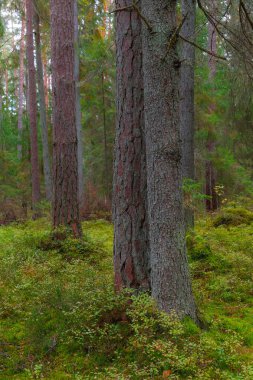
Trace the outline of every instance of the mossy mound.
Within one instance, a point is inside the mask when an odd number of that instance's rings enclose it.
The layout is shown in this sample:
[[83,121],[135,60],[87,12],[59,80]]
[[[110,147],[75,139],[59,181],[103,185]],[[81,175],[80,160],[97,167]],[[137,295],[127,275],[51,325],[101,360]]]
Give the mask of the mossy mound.
[[244,224],[248,225],[253,222],[253,212],[241,207],[236,207],[234,208],[226,208],[218,215],[214,218],[212,223],[214,227],[218,227],[223,225],[226,226],[238,226]]

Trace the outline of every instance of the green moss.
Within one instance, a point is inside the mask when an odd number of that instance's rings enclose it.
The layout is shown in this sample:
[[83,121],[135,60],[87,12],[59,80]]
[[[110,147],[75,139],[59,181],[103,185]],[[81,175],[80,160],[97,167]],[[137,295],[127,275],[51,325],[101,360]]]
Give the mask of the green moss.
[[187,239],[186,240],[188,253],[191,259],[195,260],[199,260],[206,259],[211,255],[211,251],[210,247],[208,243],[204,237],[200,235],[198,235],[194,232],[191,232],[191,233],[187,235]]
[[195,232],[188,236],[187,241],[193,279],[193,286],[199,310],[207,326],[207,330],[200,330],[189,318],[180,323],[175,316],[169,316],[158,311],[149,295],[131,296],[129,291],[119,294],[114,294],[112,249],[113,241],[113,230],[111,224],[102,220],[83,223],[84,238],[79,242],[66,235],[58,242],[51,233],[47,218],[36,221],[0,228],[0,295],[1,299],[0,316],[0,348],[0,379],[42,379],[50,380],[73,379],[126,380],[161,379],[164,371],[171,371],[170,378],[175,380],[192,379],[237,379],[252,380],[253,339],[252,320],[253,311],[252,288],[253,258],[253,224],[215,228],[209,220],[198,220]]
[[253,221],[253,212],[252,212],[241,207],[233,207],[235,208],[229,207],[231,208],[224,208],[221,213],[214,218],[213,222],[213,226],[216,227],[223,226],[221,225],[228,226],[238,226],[244,224],[248,225],[249,224]]

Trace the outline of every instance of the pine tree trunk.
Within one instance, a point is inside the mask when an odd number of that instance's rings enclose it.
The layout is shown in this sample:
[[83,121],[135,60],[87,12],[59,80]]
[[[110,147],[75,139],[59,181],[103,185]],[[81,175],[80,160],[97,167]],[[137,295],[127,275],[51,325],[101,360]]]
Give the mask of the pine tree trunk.
[[36,52],[37,74],[38,92],[39,96],[40,112],[41,132],[42,136],[43,160],[43,164],[45,185],[46,195],[47,200],[50,201],[52,198],[52,185],[51,170],[49,149],[48,140],[48,134],[47,121],[46,110],[45,93],[44,89],[43,68],[41,52],[40,22],[40,18],[36,11],[34,13],[34,24],[35,34]]
[[[194,107],[194,77],[195,55],[195,47],[186,42],[182,41],[181,49],[180,89],[180,118],[182,142],[183,143],[182,156],[183,178],[194,180],[195,178],[194,155],[194,126],[195,122]],[[183,37],[194,42],[195,36],[196,3],[196,0],[182,0],[182,16],[186,18],[180,33]],[[194,212],[189,207],[185,207],[184,211],[184,215],[186,228],[192,228],[194,225]]]
[[1,80],[1,76],[0,78],[0,149],[3,150],[3,139],[4,141],[3,136],[3,100],[2,91]]
[[22,157],[22,142],[23,120],[23,112],[24,90],[24,74],[25,76],[24,67],[25,45],[25,18],[23,15],[22,19],[21,34],[20,45],[19,66],[19,79],[18,100],[18,145],[17,147],[19,161]]
[[80,75],[79,52],[79,43],[78,20],[78,7],[77,0],[74,0],[74,16],[75,38],[75,71],[76,93],[76,122],[77,130],[78,152],[78,183],[79,199],[80,207],[82,207],[84,200],[84,184],[83,163],[83,144],[82,125],[81,121],[82,117],[81,113],[80,90],[79,84],[80,80]]
[[108,154],[108,146],[107,139],[108,141],[107,132],[106,114],[105,95],[104,76],[104,72],[102,72],[101,77],[102,97],[102,104],[103,122],[104,142],[104,179],[105,193],[105,197],[106,201],[109,197],[110,193],[110,188],[109,179],[108,174],[109,176]]
[[[207,195],[206,204],[206,209],[208,212],[217,210],[218,206],[218,198],[217,194],[215,190],[216,184],[216,173],[212,159],[213,154],[215,150],[215,143],[213,140],[214,131],[210,130],[206,147],[208,156],[209,156],[206,162],[206,197]],[[215,26],[209,22],[208,27],[208,50],[217,55],[217,32]],[[213,56],[209,56],[208,67],[209,65],[209,81],[213,86],[217,69],[217,59]],[[217,4],[216,0],[212,2],[212,12],[215,16],[217,13]],[[216,107],[215,103],[210,105],[210,113],[215,112]],[[214,94],[214,87],[213,92]]]
[[[115,286],[118,290],[124,287],[147,290],[150,288],[148,254],[148,227],[146,207],[146,165],[144,131],[144,111],[142,57],[141,21],[136,12],[131,10],[116,12],[117,82],[117,111],[114,178],[114,255],[115,277]],[[121,8],[132,4],[132,0],[116,0],[116,8]]]
[[8,71],[6,68],[5,73],[5,92],[6,100],[6,104],[8,107],[9,99],[8,101],[9,93],[9,80]]
[[76,121],[76,94],[75,71],[75,45],[74,10],[74,2],[71,0],[51,0],[51,38],[52,60],[53,118],[53,223],[54,227],[61,225],[70,226],[75,237],[81,236],[81,229],[79,213],[78,186],[78,147]]
[[152,294],[161,309],[169,313],[175,311],[180,317],[189,316],[197,322],[196,310],[192,292],[185,243],[185,233],[183,211],[182,171],[182,147],[180,133],[179,106],[179,70],[176,41],[173,43],[169,40],[176,28],[176,9],[177,1],[159,0],[142,0],[142,13],[152,28],[152,32],[143,22],[143,60],[144,82],[145,123],[146,139],[148,207],[151,279]]
[[36,75],[34,61],[34,55],[33,32],[33,24],[32,20],[33,16],[33,7],[32,0],[26,0],[26,16],[27,38],[27,47],[28,81],[28,97],[29,103],[28,110],[29,108],[30,130],[31,158],[31,165],[32,187],[32,202],[34,207],[40,199],[40,190],[39,167],[38,149],[37,130],[37,113],[36,90]]
[[43,77],[44,85],[45,101],[46,110],[48,110],[49,106],[49,97],[48,90],[49,92],[48,81],[47,66],[47,62],[46,58],[44,58],[43,63],[43,67],[44,79]]

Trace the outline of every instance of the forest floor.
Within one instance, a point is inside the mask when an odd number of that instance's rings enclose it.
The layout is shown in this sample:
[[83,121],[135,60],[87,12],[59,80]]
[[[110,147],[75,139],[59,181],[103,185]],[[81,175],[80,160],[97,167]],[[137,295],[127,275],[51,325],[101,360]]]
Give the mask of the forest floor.
[[59,234],[56,241],[50,231],[50,222],[46,219],[1,227],[0,234],[0,379],[44,379],[48,380],[71,379],[97,379],[101,380],[146,379],[226,379],[253,380],[253,288],[252,284],[253,262],[253,214],[248,210],[235,206],[209,219],[200,218],[197,222],[195,232],[188,235],[189,256],[195,296],[205,328],[201,329],[188,319],[181,322],[158,311],[148,295],[134,296],[127,292],[115,295],[113,289],[113,263],[112,259],[113,229],[110,223],[100,220],[83,223],[84,239],[80,242]]

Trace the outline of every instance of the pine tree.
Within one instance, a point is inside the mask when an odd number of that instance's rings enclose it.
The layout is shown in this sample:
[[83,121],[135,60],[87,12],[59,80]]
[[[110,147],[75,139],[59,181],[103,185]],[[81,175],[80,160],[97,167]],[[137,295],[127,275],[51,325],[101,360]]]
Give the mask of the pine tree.
[[[195,47],[185,41],[182,41],[181,48],[181,54],[180,59],[181,63],[180,74],[180,120],[182,141],[183,147],[182,152],[182,156],[183,178],[193,180],[195,179],[194,156],[194,125],[195,121],[194,112],[194,77],[195,55]],[[185,18],[180,34],[187,40],[194,41],[195,37],[196,2],[196,0],[181,0],[182,10],[182,17]],[[193,227],[194,223],[194,212],[187,207],[186,206],[184,211],[186,228]]]
[[175,311],[180,317],[187,315],[197,320],[195,304],[192,293],[185,245],[182,184],[182,148],[180,134],[179,105],[179,61],[177,53],[176,18],[176,9],[177,1],[157,0],[142,0],[143,24],[143,62],[144,84],[145,124],[147,167],[148,213],[149,227],[151,282],[152,294],[161,309],[167,312]]
[[76,94],[75,71],[75,50],[74,3],[72,0],[51,0],[51,32],[53,99],[53,223],[55,227],[61,225],[70,226],[75,237],[81,236],[81,229],[79,213],[78,186],[78,158],[77,154],[78,148],[76,122]]
[[40,23],[40,18],[38,13],[35,9],[34,16],[35,42],[36,48],[36,53],[37,75],[38,88],[40,111],[41,134],[42,136],[43,160],[44,177],[45,183],[46,197],[49,202],[52,198],[52,186],[51,169],[49,149],[48,136],[46,109],[45,93],[44,84],[44,78],[42,58],[41,51],[41,46]]
[[[116,19],[117,75],[117,112],[115,158],[114,175],[114,229],[115,233],[114,244],[115,283],[117,290],[124,286],[146,290],[150,288],[148,261],[148,226],[146,206],[146,158],[144,132],[144,109],[143,86],[142,53],[141,28],[141,20],[136,10],[117,11]],[[132,0],[116,0],[116,8],[123,8],[132,4]]]
[[40,199],[40,189],[39,166],[38,148],[37,129],[37,112],[36,89],[36,74],[34,60],[34,52],[33,29],[33,5],[32,0],[26,0],[26,15],[27,37],[27,54],[28,76],[28,97],[29,105],[28,105],[30,125],[30,133],[31,155],[31,166],[32,188],[32,201],[34,207]]

